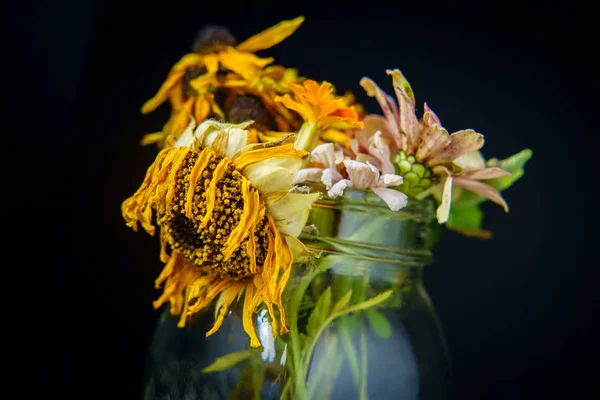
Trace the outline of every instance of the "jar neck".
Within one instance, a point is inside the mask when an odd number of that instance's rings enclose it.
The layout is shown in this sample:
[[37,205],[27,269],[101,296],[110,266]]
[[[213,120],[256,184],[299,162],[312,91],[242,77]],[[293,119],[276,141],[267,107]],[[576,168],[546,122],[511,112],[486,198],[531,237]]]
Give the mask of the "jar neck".
[[344,195],[334,199],[325,197],[313,205],[308,222],[308,228],[300,237],[306,246],[313,250],[329,255],[353,260],[340,263],[338,273],[353,275],[368,273],[391,277],[401,275],[420,279],[422,267],[432,262],[431,246],[434,225],[435,205],[431,200],[410,201],[406,207],[398,211],[391,211],[380,198],[370,191],[346,189]]

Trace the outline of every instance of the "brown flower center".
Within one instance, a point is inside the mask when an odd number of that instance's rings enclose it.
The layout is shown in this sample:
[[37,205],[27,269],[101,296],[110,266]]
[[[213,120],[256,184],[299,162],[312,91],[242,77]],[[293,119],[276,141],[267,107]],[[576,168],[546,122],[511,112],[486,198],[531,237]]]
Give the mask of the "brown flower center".
[[[241,241],[231,256],[225,260],[223,254],[227,240],[235,227],[239,225],[244,207],[244,200],[242,194],[242,183],[246,178],[231,165],[215,177],[215,169],[225,160],[214,153],[210,154],[208,160],[199,159],[199,152],[189,151],[175,175],[173,202],[157,217],[172,248],[197,266],[201,271],[236,280],[246,278],[260,271],[264,263],[268,245],[267,232],[269,227],[266,216],[258,223],[253,231]],[[207,163],[200,176],[196,177],[192,195],[188,193],[191,188],[190,178],[197,163]],[[254,257],[258,271],[251,272],[251,259],[247,252],[250,235],[254,243]],[[193,195],[193,205],[191,209],[191,218],[186,215],[186,204]],[[207,209],[208,196],[214,197],[212,212]],[[211,217],[203,223],[204,217],[210,212]]]
[[236,45],[237,41],[234,35],[226,27],[215,25],[209,25],[202,28],[198,33],[192,47],[192,51],[198,53],[207,53],[216,52],[223,48]]
[[233,99],[226,113],[226,120],[233,123],[241,123],[245,121],[252,120],[254,121],[253,127],[264,132],[275,129],[275,123],[273,118],[259,98],[251,95],[239,95]]

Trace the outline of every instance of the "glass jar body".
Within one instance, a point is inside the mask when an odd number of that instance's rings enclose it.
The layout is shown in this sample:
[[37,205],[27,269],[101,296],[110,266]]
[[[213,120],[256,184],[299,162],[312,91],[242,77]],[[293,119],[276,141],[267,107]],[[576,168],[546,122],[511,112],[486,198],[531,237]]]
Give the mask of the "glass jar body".
[[274,336],[267,309],[258,307],[254,316],[261,347],[252,349],[242,326],[241,302],[234,304],[220,329],[210,336],[205,337],[214,322],[214,308],[210,307],[190,317],[185,328],[177,328],[178,318],[165,309],[159,321],[149,350],[144,392],[144,399],[221,399],[244,398],[269,399],[452,399],[451,371],[443,334],[433,306],[422,284],[422,267],[431,261],[430,247],[431,206],[423,203],[394,214],[363,191],[350,191],[343,199],[321,201],[312,208],[309,226],[302,238],[303,243],[318,256],[297,260],[283,296],[288,332]]

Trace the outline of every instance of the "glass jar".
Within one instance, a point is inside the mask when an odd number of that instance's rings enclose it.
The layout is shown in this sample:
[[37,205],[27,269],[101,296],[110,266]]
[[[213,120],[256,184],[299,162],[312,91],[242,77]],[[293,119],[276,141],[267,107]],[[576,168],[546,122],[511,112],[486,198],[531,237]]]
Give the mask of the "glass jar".
[[448,399],[452,397],[452,383],[449,358],[440,324],[422,282],[423,267],[432,262],[431,248],[439,237],[439,226],[434,219],[435,205],[429,201],[410,201],[408,206],[396,212],[390,211],[382,200],[369,191],[347,189],[344,195],[336,199],[326,197],[314,204],[306,229],[300,238],[306,246],[318,256],[295,261],[292,274],[283,295],[288,332],[274,338],[267,311],[259,307],[256,312],[258,334],[262,348],[252,349],[241,322],[241,304],[233,305],[220,329],[209,337],[204,336],[214,322],[214,306],[189,318],[186,328],[177,328],[178,318],[165,309],[158,323],[149,351],[144,390],[144,399],[225,399],[244,398],[267,399]]

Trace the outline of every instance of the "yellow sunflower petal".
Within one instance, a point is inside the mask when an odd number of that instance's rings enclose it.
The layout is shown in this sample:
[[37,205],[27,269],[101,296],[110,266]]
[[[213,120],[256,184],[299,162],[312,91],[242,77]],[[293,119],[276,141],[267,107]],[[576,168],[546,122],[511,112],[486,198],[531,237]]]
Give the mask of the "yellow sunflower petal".
[[144,135],[140,143],[144,146],[147,145],[157,143],[164,139],[165,135],[162,131],[161,132],[157,132]]
[[251,181],[253,185],[261,194],[265,194],[287,190],[293,183],[294,179],[302,164],[302,160],[298,158],[293,158],[273,157],[250,165],[243,169],[242,173],[247,179]]
[[185,71],[175,71],[170,73],[165,82],[161,86],[155,96],[145,102],[141,109],[142,114],[147,114],[154,110],[169,98],[169,94],[172,89],[176,86],[184,75]]
[[200,66],[204,64],[203,60],[207,56],[202,54],[194,53],[187,53],[172,67],[172,71],[185,71],[188,67],[195,66]]
[[265,208],[264,203],[260,201],[259,193],[250,186],[250,182],[248,180],[244,180],[242,184],[242,196],[244,203],[244,207],[238,223],[234,229],[231,232],[222,251],[223,256],[225,260],[229,259],[245,237],[251,234],[250,227],[255,226],[259,221],[263,219],[265,212]]
[[294,33],[297,28],[302,24],[305,18],[302,15],[291,20],[285,20],[249,38],[236,46],[236,49],[240,51],[251,52],[267,49],[279,43]]
[[238,170],[243,170],[249,165],[274,157],[288,157],[302,159],[306,158],[310,154],[303,150],[296,149],[293,143],[283,145],[279,146],[267,147],[246,152],[242,154],[234,160],[234,165]]
[[321,192],[309,193],[295,193],[291,192],[273,203],[267,205],[267,209],[270,215],[277,221],[286,219],[296,215],[303,210],[309,208],[309,206],[321,197]]
[[247,80],[252,80],[257,78],[257,72],[275,60],[272,58],[261,58],[251,53],[239,52],[231,48],[226,51],[220,53],[220,61],[223,66],[241,76]]
[[243,307],[243,311],[242,320],[244,331],[249,335],[250,339],[250,345],[253,347],[260,347],[260,342],[256,334],[253,321],[253,314],[260,299],[260,297],[256,295],[256,289],[252,281],[247,284]]
[[230,160],[223,157],[213,172],[212,179],[206,192],[206,213],[199,226],[200,229],[205,228],[209,221],[210,221],[215,203],[216,189],[217,184],[221,179],[225,173],[227,169],[231,164]]
[[243,285],[239,283],[235,283],[226,289],[221,295],[225,295],[221,305],[220,305],[217,317],[215,323],[211,329],[206,333],[206,336],[209,336],[216,332],[221,326],[226,313],[229,307],[241,290],[243,290]]

